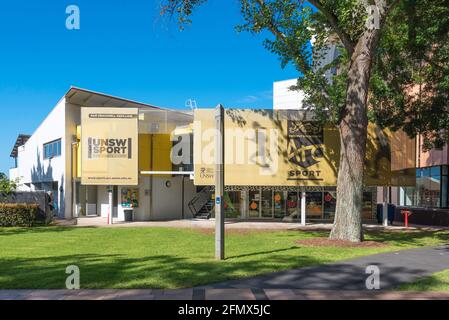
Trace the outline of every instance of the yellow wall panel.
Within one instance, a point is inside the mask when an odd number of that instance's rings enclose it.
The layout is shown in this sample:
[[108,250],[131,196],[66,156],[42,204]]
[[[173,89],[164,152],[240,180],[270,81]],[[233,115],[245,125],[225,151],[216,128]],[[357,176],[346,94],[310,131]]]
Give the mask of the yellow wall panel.
[[172,165],[170,157],[171,147],[171,142],[169,134],[154,134],[153,137],[153,155],[152,153],[153,169],[155,171],[172,171]]
[[79,171],[80,173],[79,166],[80,162],[78,160],[78,154],[79,156],[78,147],[78,143],[72,146],[72,178],[80,177],[79,176]]
[[[337,175],[340,153],[340,141],[338,129],[330,124],[323,127],[310,119],[301,118],[301,114],[289,113],[270,110],[250,110],[230,109],[225,111],[225,147],[225,185],[278,186],[335,186],[337,182]],[[414,175],[404,171],[397,174],[391,168],[392,149],[391,144],[393,133],[389,130],[383,130],[371,122],[368,126],[368,134],[365,165],[365,186],[394,185],[407,183]],[[195,111],[194,136],[195,185],[213,185],[215,165],[214,150],[214,127],[214,109],[199,109]],[[399,174],[401,179],[396,179]]]
[[139,173],[142,171],[150,171],[151,169],[151,134],[139,134]]

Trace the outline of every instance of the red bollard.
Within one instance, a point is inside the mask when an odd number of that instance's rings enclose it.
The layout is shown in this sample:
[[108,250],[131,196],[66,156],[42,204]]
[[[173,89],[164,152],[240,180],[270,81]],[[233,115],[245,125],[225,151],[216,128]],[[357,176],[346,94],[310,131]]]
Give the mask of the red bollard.
[[401,210],[401,214],[404,215],[404,219],[405,227],[408,228],[408,218],[412,213],[411,211],[407,210]]

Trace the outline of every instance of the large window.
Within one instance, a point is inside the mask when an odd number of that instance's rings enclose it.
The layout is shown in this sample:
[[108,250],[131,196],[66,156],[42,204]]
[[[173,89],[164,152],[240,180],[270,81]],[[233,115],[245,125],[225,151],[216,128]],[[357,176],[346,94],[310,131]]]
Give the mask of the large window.
[[273,216],[273,197],[272,190],[263,190],[261,196],[261,216],[265,218],[272,218]]
[[277,218],[282,218],[285,216],[286,208],[286,202],[285,195],[283,191],[275,191],[273,192],[274,212],[274,217]]
[[321,192],[307,192],[306,195],[306,218],[311,219],[322,219],[323,193]]
[[259,217],[260,213],[260,192],[257,190],[250,190],[249,193],[249,206],[248,211],[249,217]]
[[229,191],[224,193],[224,205],[225,217],[228,218],[240,218],[241,216],[242,206],[242,202],[241,191]]
[[327,191],[329,192],[324,192],[324,198],[323,196],[324,201],[323,210],[324,208],[323,217],[324,219],[328,219],[333,220],[334,218],[336,207],[336,192],[334,191]]
[[441,176],[441,169],[438,165],[438,167],[431,167],[427,168],[417,169],[416,185],[417,189],[417,205],[421,206],[430,207],[439,207],[440,205]]
[[288,192],[287,197],[287,216],[289,216],[293,218],[298,218],[299,214],[299,207],[300,203],[299,199],[298,192]]
[[60,139],[47,143],[43,145],[44,155],[44,159],[48,159],[62,155],[61,154],[61,139]]
[[404,206],[433,207],[448,207],[448,177],[447,179],[448,170],[447,166],[433,166],[435,167],[421,168],[416,169],[416,187],[403,187],[399,188],[399,204]]

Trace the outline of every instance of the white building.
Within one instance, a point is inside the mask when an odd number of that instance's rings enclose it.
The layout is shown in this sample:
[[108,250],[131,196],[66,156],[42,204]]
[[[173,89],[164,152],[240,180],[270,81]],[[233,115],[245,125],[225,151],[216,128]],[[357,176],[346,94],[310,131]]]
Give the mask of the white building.
[[[188,168],[180,166],[175,168],[165,161],[172,145],[168,132],[177,127],[188,125],[193,121],[193,115],[186,112],[168,110],[146,104],[83,89],[72,87],[60,100],[31,136],[19,135],[11,153],[17,165],[9,171],[10,179],[20,178],[19,191],[33,191],[38,190],[51,191],[54,197],[55,213],[59,218],[68,218],[80,216],[98,216],[107,217],[109,205],[107,186],[85,185],[80,184],[80,176],[76,172],[79,165],[77,149],[81,127],[81,107],[112,107],[135,108],[139,109],[139,134],[154,136],[155,140],[168,145],[162,147],[155,142],[151,147],[151,161],[155,160],[166,174],[139,174],[139,183],[137,187],[139,198],[139,207],[134,208],[134,220],[149,220],[189,217],[188,203],[196,195],[196,190],[190,178]],[[115,186],[113,192],[113,216],[123,221],[125,207],[121,207],[120,196],[125,186]],[[184,170],[183,174],[171,173],[172,170]]]
[[297,82],[297,79],[290,79],[281,81],[273,82],[273,109],[278,110],[303,109],[303,103],[304,95],[303,91],[297,90],[290,90],[290,87],[295,86]]
[[[307,108],[303,103],[304,97],[304,92],[300,90],[291,90],[290,88],[298,83],[296,77],[295,79],[291,79],[273,82],[273,109],[278,110],[293,110],[291,109],[302,110]],[[336,44],[331,44],[327,49],[324,54],[321,60],[317,64],[318,67],[322,67],[332,62],[338,55],[338,50]],[[330,81],[332,76],[337,71],[331,69],[326,72],[326,78]]]

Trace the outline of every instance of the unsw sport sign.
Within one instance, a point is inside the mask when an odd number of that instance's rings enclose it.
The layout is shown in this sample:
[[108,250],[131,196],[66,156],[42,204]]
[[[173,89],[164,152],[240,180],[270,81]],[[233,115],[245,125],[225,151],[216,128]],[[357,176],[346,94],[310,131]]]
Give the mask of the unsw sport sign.
[[95,108],[83,107],[81,110],[81,131],[82,135],[81,142],[82,161],[81,166],[81,183],[84,185],[138,185],[138,110],[135,108]]
[[88,159],[105,158],[123,158],[132,159],[132,138],[114,138],[100,138],[88,137]]

